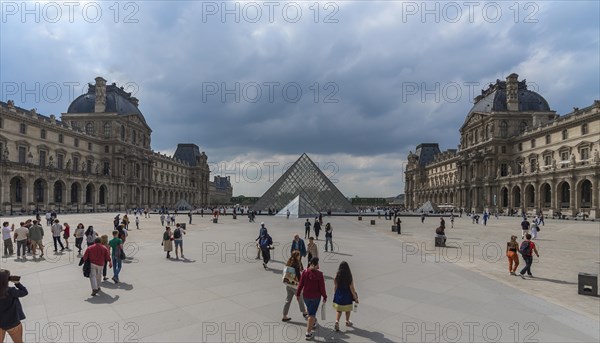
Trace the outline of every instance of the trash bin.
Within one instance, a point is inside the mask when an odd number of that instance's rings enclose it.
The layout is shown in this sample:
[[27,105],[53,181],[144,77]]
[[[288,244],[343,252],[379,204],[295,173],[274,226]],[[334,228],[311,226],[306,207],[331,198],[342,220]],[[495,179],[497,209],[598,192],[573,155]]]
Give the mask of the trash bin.
[[392,233],[393,232],[397,232],[397,225],[392,225],[391,228]]
[[358,221],[362,221],[362,216],[358,216]]
[[598,274],[591,274],[579,272],[578,276],[578,294],[585,295],[594,296],[598,296]]
[[375,220],[371,220],[370,223],[370,225],[375,225]]

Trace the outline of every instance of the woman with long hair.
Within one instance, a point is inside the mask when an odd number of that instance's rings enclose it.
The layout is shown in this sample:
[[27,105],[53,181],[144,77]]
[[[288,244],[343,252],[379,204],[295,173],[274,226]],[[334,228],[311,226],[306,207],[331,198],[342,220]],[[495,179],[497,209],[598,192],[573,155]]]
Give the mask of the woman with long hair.
[[95,244],[95,238],[99,236],[98,235],[94,230],[93,226],[90,225],[86,231],[85,233],[87,245],[88,247]]
[[350,320],[350,315],[353,308],[353,302],[358,303],[358,296],[355,290],[351,271],[347,262],[342,261],[339,266],[334,281],[334,293],[333,306],[337,312],[336,315],[335,330],[339,332],[339,322],[342,312],[345,312],[346,320],[346,326],[350,327],[354,324]]
[[319,307],[322,297],[324,305],[327,299],[327,295],[324,280],[324,275],[319,269],[319,257],[314,257],[309,263],[308,268],[302,272],[296,295],[299,298],[302,294],[308,313],[307,328],[305,337],[308,341],[314,337],[313,329],[316,324],[316,313]]
[[516,275],[516,271],[519,264],[519,260],[518,253],[519,245],[517,241],[517,237],[518,236],[512,235],[509,242],[507,242],[506,255],[508,259],[509,265],[509,271],[510,275]]
[[[6,333],[8,333],[14,343],[23,343],[23,327],[20,321],[26,318],[21,305],[19,298],[28,295],[28,291],[20,282],[20,277],[11,277],[9,270],[0,270],[0,342],[5,342]],[[9,282],[13,282],[15,287],[9,287]]]
[[[290,267],[294,269],[294,273],[287,273],[285,268],[284,270],[283,281],[286,285],[287,296],[283,310],[283,316],[282,321],[286,322],[291,320],[291,318],[287,316],[293,298],[296,292],[297,287],[299,283],[300,276],[303,270],[303,266],[301,260],[301,254],[299,250],[294,250],[291,256],[286,263],[286,267]],[[309,317],[308,316],[302,295],[297,299],[299,306],[299,308],[305,318]]]

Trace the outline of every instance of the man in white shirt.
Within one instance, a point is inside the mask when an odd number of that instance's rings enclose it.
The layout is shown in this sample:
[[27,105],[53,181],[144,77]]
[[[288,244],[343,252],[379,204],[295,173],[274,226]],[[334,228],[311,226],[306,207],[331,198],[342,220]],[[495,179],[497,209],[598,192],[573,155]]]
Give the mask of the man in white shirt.
[[57,242],[61,247],[61,252],[65,250],[60,238],[60,235],[63,231],[63,227],[58,219],[57,218],[51,228],[52,236],[53,234],[54,248],[55,246],[54,252],[57,252]]
[[46,220],[47,222],[47,226],[53,225],[52,224],[52,214],[49,210],[45,215]]
[[17,244],[17,259],[20,259],[21,254],[21,250],[23,255],[23,259],[26,259],[26,253],[27,243],[29,232],[28,228],[24,226],[26,224],[22,221],[19,228],[15,229],[14,234],[14,239]]
[[14,229],[14,224],[12,228],[10,227],[8,222],[4,222],[3,224],[2,231],[2,236],[4,247],[4,256],[6,257],[14,254],[13,249],[13,243],[11,237],[11,233],[12,233]]

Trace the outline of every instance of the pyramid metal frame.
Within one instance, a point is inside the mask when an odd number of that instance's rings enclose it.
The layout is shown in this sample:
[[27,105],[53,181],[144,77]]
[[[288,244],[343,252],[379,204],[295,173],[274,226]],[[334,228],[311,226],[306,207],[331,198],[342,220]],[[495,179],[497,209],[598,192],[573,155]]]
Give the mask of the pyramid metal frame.
[[327,212],[327,211],[347,213],[350,212],[358,212],[350,202],[308,156],[305,152],[263,195],[257,202],[252,209],[256,211],[265,211],[269,209],[281,210],[297,197],[300,196],[301,201],[299,205],[298,216],[316,215],[315,211]]

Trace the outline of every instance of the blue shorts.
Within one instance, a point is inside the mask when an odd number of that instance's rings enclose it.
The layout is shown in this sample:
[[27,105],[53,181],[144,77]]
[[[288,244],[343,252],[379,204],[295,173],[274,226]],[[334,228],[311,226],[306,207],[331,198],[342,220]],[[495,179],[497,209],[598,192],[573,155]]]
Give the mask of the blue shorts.
[[183,240],[179,240],[175,239],[174,241],[175,245],[176,248],[178,246],[182,247],[183,245]]
[[321,298],[317,298],[311,299],[304,298],[304,300],[307,310],[309,316],[311,316],[315,317],[321,300]]

